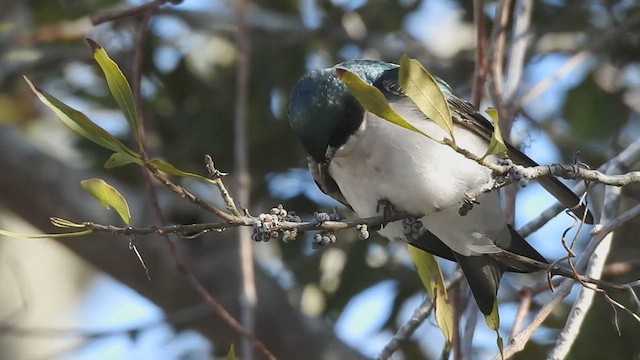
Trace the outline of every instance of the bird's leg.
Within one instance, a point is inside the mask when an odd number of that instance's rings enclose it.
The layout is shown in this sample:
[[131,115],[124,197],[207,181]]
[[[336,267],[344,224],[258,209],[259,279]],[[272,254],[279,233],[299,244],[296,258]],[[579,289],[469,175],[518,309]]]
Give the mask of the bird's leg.
[[472,210],[474,205],[480,203],[474,198],[470,198],[472,197],[465,196],[465,197],[461,206],[458,210],[459,215],[461,216],[465,216],[471,210]]
[[395,212],[395,208],[391,202],[387,199],[381,199],[377,201],[376,209],[376,213],[381,214],[383,218],[384,222],[380,225],[380,229],[384,228],[388,223],[394,212]]

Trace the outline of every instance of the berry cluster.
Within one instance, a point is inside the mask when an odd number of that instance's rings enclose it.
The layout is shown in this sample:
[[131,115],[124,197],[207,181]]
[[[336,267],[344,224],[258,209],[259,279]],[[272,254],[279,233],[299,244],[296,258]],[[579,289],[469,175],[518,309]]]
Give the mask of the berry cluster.
[[272,239],[277,239],[281,237],[284,242],[292,242],[297,236],[297,230],[295,229],[290,230],[278,231],[280,223],[284,221],[291,222],[300,222],[302,219],[293,212],[287,212],[281,204],[276,207],[271,209],[268,214],[260,214],[254,226],[252,237],[253,240],[258,242],[262,241],[266,242]]
[[367,240],[368,239],[370,235],[368,229],[368,225],[364,224],[358,224],[360,225],[356,225],[356,230],[358,231],[358,235],[359,239],[363,240]]
[[423,226],[422,222],[418,219],[414,217],[408,217],[402,221],[403,227],[403,232],[405,236],[408,240],[417,240],[420,236],[422,234],[421,230]]

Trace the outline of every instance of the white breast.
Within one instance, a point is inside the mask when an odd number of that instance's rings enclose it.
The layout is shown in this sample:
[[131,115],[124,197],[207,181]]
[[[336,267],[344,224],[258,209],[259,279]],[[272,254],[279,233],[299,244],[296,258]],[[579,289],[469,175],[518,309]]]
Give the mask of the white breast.
[[[464,199],[465,191],[473,189],[490,180],[490,170],[464,157],[445,145],[439,144],[424,136],[391,123],[368,112],[361,126],[335,154],[329,167],[330,172],[348,202],[359,215],[365,217],[377,215],[378,200],[387,199],[398,210],[427,215],[421,220],[426,227],[452,249],[463,255],[497,252],[492,240],[497,236],[509,236],[497,193],[488,194],[479,199],[481,204],[475,207],[464,217],[458,215],[458,209]],[[415,113],[405,102],[394,106],[395,110],[413,125],[436,139],[443,139],[446,133],[435,124],[425,119],[421,113]],[[465,129],[457,128],[453,131],[457,145],[479,155],[483,155],[487,145],[482,139]],[[388,224],[380,233],[391,239],[403,237],[401,223]]]

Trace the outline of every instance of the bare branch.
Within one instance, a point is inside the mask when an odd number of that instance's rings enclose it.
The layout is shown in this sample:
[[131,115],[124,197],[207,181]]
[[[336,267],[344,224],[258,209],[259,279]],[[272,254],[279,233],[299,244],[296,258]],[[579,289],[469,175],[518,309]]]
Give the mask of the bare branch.
[[[580,328],[593,302],[596,292],[582,286],[574,302],[564,327],[557,339],[554,347],[548,357],[550,359],[564,359],[569,352],[579,333]],[[596,248],[590,257],[585,275],[598,280],[602,274],[607,256],[611,247],[613,235],[612,230]],[[616,217],[620,201],[621,188],[607,187],[605,191],[605,198],[601,221],[606,222]]]
[[485,36],[485,29],[484,0],[474,0],[474,6],[473,13],[476,30],[476,48],[475,57],[474,80],[472,92],[472,99],[471,103],[478,110],[483,97],[483,91],[487,75],[487,65],[486,50],[487,44]]
[[91,17],[91,21],[94,26],[104,23],[123,19],[128,17],[135,16],[144,15],[149,13],[149,11],[155,11],[161,6],[168,3],[179,4],[183,0],[154,0],[135,7],[128,8],[123,10],[119,10],[108,12]]
[[[556,289],[554,297],[544,305],[542,309],[536,314],[529,325],[513,338],[509,345],[504,350],[504,358],[509,358],[514,354],[522,350],[530,338],[533,334],[552,311],[569,293],[574,283],[572,279],[565,279]],[[587,265],[591,255],[600,243],[609,233],[636,216],[640,215],[640,205],[638,205],[627,211],[601,226],[597,226],[593,233],[593,236],[574,267],[581,272]],[[492,359],[497,360],[502,358],[499,353]]]

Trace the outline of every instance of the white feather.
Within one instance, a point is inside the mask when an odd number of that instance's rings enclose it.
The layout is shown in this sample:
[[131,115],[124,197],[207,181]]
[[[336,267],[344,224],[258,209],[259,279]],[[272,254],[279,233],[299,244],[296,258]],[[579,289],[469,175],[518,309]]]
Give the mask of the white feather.
[[[496,191],[478,198],[479,203],[464,216],[459,215],[458,210],[464,200],[466,191],[474,189],[490,180],[491,171],[457,153],[449,147],[438,143],[422,135],[393,124],[367,112],[360,127],[336,153],[329,166],[330,173],[348,202],[361,217],[376,216],[379,200],[386,199],[398,210],[425,215],[421,220],[425,227],[452,249],[465,256],[493,253],[500,250],[494,245],[494,240],[504,236],[510,236],[505,216],[500,206],[499,196]],[[392,105],[399,114],[422,131],[436,139],[445,138],[445,132],[434,123],[426,119],[408,99]],[[454,134],[457,145],[480,156],[484,154],[487,144],[483,139],[461,127],[454,127]],[[389,239],[398,239],[404,236],[401,223],[397,222],[388,225],[379,232]]]

